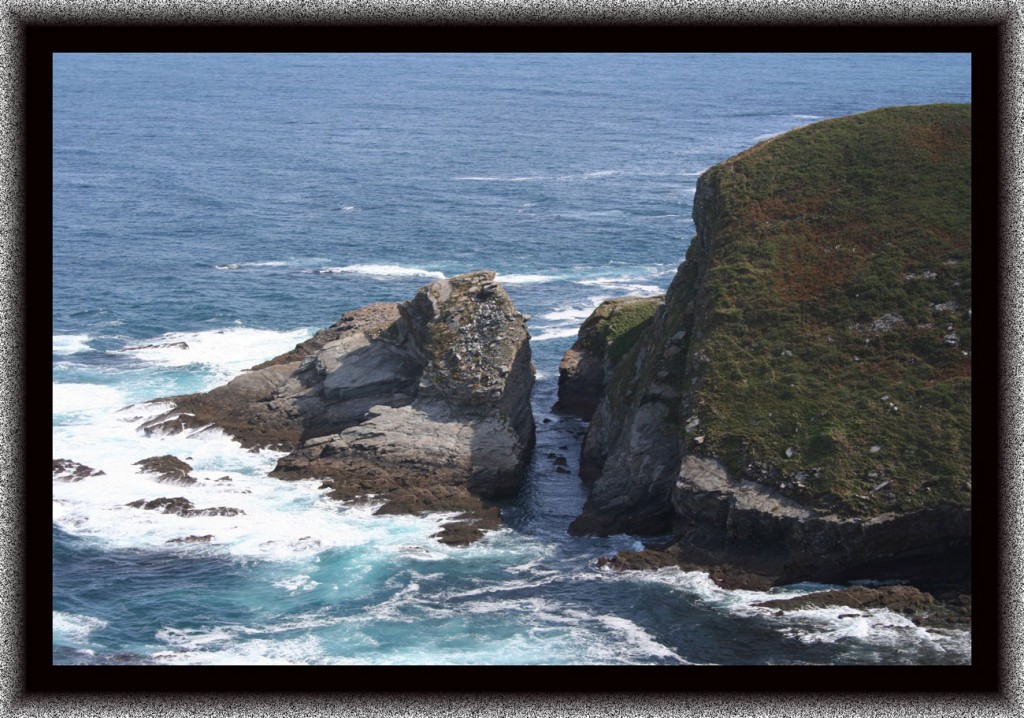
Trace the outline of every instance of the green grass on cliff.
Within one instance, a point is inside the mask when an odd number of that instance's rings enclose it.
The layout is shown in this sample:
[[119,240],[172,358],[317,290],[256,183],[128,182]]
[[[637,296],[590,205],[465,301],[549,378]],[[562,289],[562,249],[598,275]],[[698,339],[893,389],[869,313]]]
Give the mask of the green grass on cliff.
[[581,339],[581,349],[598,356],[606,356],[614,365],[633,347],[649,325],[663,297],[628,297],[606,300],[594,311],[581,328],[579,335]]
[[687,436],[694,450],[721,457],[735,476],[764,469],[803,502],[848,515],[867,515],[939,504],[970,504],[971,456],[971,113],[969,104],[885,109],[810,125],[761,144],[708,171],[701,180],[716,188],[721,199],[706,211],[714,251],[703,280],[697,279],[693,246],[673,291],[682,297],[697,289],[697,325],[703,328],[688,345],[684,389],[691,390],[700,425]]

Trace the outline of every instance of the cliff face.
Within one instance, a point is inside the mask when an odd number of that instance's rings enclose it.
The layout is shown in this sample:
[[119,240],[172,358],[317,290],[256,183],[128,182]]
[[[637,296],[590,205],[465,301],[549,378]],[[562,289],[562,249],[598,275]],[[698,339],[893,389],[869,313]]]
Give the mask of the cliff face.
[[649,328],[608,379],[584,443],[581,474],[594,480],[589,500],[572,533],[675,533],[679,544],[711,561],[727,561],[791,580],[806,578],[907,577],[968,571],[970,536],[971,239],[970,234],[970,107],[945,105],[889,109],[818,123],[767,141],[706,172],[699,180],[694,207],[697,235]]
[[164,432],[215,425],[250,447],[268,446],[291,451],[280,459],[273,475],[288,479],[321,478],[337,499],[355,499],[369,495],[385,503],[378,512],[462,511],[462,519],[446,527],[441,540],[462,544],[499,523],[497,510],[489,508],[484,500],[511,495],[519,488],[534,442],[534,423],[530,401],[534,375],[525,320],[491,272],[478,272],[433,282],[404,304],[375,304],[346,314],[336,323],[285,354],[240,375],[226,385],[206,393],[172,398],[176,409],[144,425],[146,432]]
[[626,297],[606,300],[600,304],[580,328],[577,340],[564,356],[559,367],[558,402],[554,408],[558,411],[576,415],[584,419],[591,419],[600,399],[606,379],[623,356],[629,351],[646,329],[663,297]]

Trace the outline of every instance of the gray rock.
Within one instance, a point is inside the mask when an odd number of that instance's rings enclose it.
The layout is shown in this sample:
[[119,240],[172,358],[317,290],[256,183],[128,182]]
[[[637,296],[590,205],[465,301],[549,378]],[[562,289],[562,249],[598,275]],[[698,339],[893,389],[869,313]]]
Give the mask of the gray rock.
[[195,484],[197,480],[190,474],[192,467],[183,461],[171,455],[155,456],[135,462],[135,465],[141,466],[144,472],[155,474],[157,481],[161,482],[186,486]]
[[272,474],[285,479],[315,478],[323,481],[336,499],[353,500],[372,494],[375,501],[385,501],[380,512],[462,511],[476,530],[483,515],[491,516],[485,501],[514,494],[520,486],[534,443],[534,422],[530,400],[534,374],[525,320],[490,272],[476,272],[434,282],[422,288],[412,300],[399,304],[376,304],[347,313],[333,325],[287,353],[258,366],[209,393],[170,398],[176,408],[142,427],[149,432],[175,431],[185,426],[217,425],[247,445],[288,450]]
[[60,481],[67,482],[77,482],[89,477],[103,475],[106,473],[101,470],[97,470],[70,460],[64,459],[53,459],[53,478]]
[[[606,381],[628,347],[642,331],[648,321],[647,315],[661,303],[663,296],[651,297],[626,297],[604,300],[581,326],[575,343],[564,355],[559,367],[558,400],[554,408],[558,411],[590,419],[596,408]],[[668,346],[665,352],[678,353],[678,347]]]

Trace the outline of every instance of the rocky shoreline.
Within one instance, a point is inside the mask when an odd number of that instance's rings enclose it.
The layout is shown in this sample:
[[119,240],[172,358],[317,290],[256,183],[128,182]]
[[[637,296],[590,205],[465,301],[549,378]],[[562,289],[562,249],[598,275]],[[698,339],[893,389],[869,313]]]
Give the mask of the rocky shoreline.
[[[879,241],[875,229],[857,239],[861,212],[842,215],[823,200],[803,198],[807,208],[763,194],[782,181],[777,159],[809,145],[781,137],[710,169],[699,179],[693,208],[697,234],[665,296],[608,298],[587,318],[559,367],[557,411],[589,421],[580,452],[580,478],[590,492],[581,514],[568,526],[571,535],[673,536],[670,542],[598,561],[613,570],[653,570],[671,566],[706,572],[723,588],[761,591],[805,580],[849,587],[758,605],[780,611],[833,604],[863,610],[886,606],[926,626],[969,627],[971,582],[970,382],[969,229],[955,223],[928,230],[946,239],[941,266],[932,242]],[[406,302],[374,304],[351,311],[295,348],[208,392],[160,399],[174,407],[139,427],[149,435],[221,429],[255,452],[265,447],[286,452],[270,475],[283,480],[315,480],[333,499],[374,503],[378,514],[451,513],[437,540],[465,546],[502,525],[496,501],[518,493],[536,442],[531,396],[535,376],[526,321],[489,270],[433,281]],[[129,507],[184,516],[237,515],[231,507],[197,508],[184,496],[130,502]],[[179,457],[159,455],[137,463],[160,482],[187,487],[197,482]],[[964,109],[898,110],[895,119],[913,129],[923,122],[963,123]],[[889,114],[822,123],[828,144],[839,142],[835,130],[893,121]],[[65,460],[54,460],[54,479],[79,481],[102,472]],[[940,151],[923,153],[928,164],[963,155],[963,138],[950,131]],[[859,272],[847,272],[833,255],[843,244],[821,245],[821,234],[859,245],[843,262],[857,263]],[[950,206],[962,200],[964,179],[959,169],[937,191]],[[921,219],[897,201],[889,219],[912,235]],[[846,160],[825,169],[836,183],[850,183]],[[838,204],[856,208],[859,178]],[[886,156],[909,154],[901,131]],[[566,457],[549,454],[559,472],[568,473]],[[827,281],[808,274],[808,265],[828,269]],[[754,179],[773,178],[758,195]],[[206,542],[210,536],[188,536],[180,542]],[[898,584],[868,587],[865,580]]]
[[[698,181],[693,211],[697,234],[664,299],[614,367],[609,367],[594,334],[598,312],[584,323],[577,344],[564,356],[567,378],[560,383],[558,406],[585,407],[591,419],[581,452],[581,477],[591,490],[582,514],[569,527],[575,535],[673,535],[670,544],[604,561],[612,569],[653,569],[671,565],[708,572],[722,587],[758,590],[804,581],[845,584],[861,580],[892,581],[934,592],[946,625],[969,621],[971,584],[970,409],[969,294],[963,293],[970,266],[970,214],[935,213],[936,196],[948,207],[961,207],[970,195],[969,162],[969,107],[894,108],[820,123],[771,140],[707,171]],[[885,150],[878,157],[843,160],[834,147],[869,142]],[[845,192],[818,198],[807,177],[811,169]],[[927,153],[911,140],[923,128],[945,127]],[[889,197],[883,222],[869,230],[863,225],[880,197]],[[936,185],[907,181],[907,156]],[[871,600],[896,604],[903,593],[887,591]],[[571,372],[585,375],[593,385],[580,389]],[[856,596],[831,595],[828,600],[864,600],[860,588]],[[870,168],[871,183],[861,179],[861,160]],[[929,241],[916,239],[933,222]],[[845,260],[831,256],[849,246]]]
[[494,500],[514,495],[521,483],[536,439],[530,398],[534,377],[526,320],[489,270],[438,280],[421,289],[413,299],[399,304],[375,304],[346,313],[338,322],[286,353],[257,366],[210,392],[163,399],[175,407],[140,427],[149,435],[219,427],[251,449],[267,447],[288,451],[271,474],[285,480],[316,479],[337,500],[379,503],[377,514],[455,512],[437,538],[455,546],[476,540],[502,523]]

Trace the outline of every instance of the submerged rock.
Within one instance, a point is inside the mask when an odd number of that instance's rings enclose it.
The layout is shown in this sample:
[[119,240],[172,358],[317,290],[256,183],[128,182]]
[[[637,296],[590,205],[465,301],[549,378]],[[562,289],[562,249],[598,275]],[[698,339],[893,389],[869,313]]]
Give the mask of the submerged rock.
[[169,483],[187,486],[195,484],[197,480],[190,474],[192,466],[172,455],[155,456],[135,462],[135,465],[141,466],[144,472],[155,474],[159,483]]
[[166,543],[173,544],[211,543],[215,537],[209,534],[200,536],[196,535],[192,535],[168,540]]
[[104,475],[105,471],[97,470],[92,468],[67,459],[53,459],[53,478],[60,481],[69,482],[77,482],[89,477]]
[[145,432],[158,433],[212,425],[219,426],[248,447],[271,447],[288,451],[271,474],[284,479],[318,478],[336,499],[355,500],[371,495],[382,505],[378,513],[463,512],[462,523],[491,527],[487,500],[510,496],[519,489],[534,443],[534,422],[530,400],[534,376],[526,321],[489,270],[434,281],[403,304],[375,304],[345,314],[339,321],[289,352],[257,366],[223,386],[206,393],[170,398],[176,408],[144,425]]
[[141,499],[131,502],[126,506],[148,510],[152,510],[167,514],[173,514],[188,518],[202,516],[225,516],[230,517],[245,514],[243,510],[230,507],[215,507],[196,509],[191,501],[183,497],[172,498],[162,497],[148,501]]

